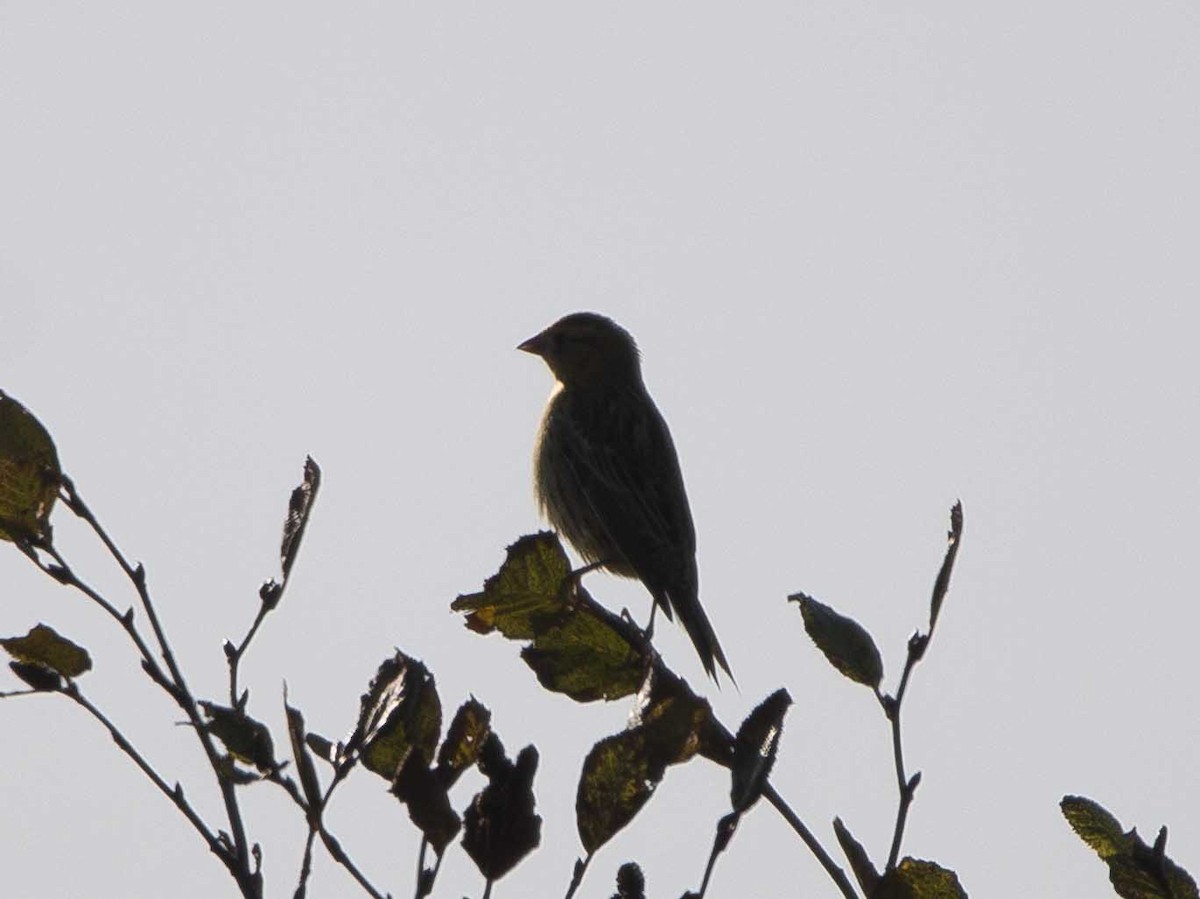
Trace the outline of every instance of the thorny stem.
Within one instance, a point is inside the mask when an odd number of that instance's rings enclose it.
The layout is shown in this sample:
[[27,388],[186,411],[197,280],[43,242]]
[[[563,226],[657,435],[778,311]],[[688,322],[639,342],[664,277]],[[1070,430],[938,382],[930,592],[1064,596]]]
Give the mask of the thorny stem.
[[236,852],[235,876],[243,895],[249,897],[261,897],[261,878],[251,869],[249,848],[234,785],[222,773],[220,756],[202,719],[196,702],[177,663],[146,586],[145,572],[140,563],[136,568],[131,565],[78,494],[71,480],[64,474],[61,478],[63,488],[62,497],[64,504],[89,525],[134,586],[154,633],[174,686],[170,692],[188,716],[217,779],[232,833]]

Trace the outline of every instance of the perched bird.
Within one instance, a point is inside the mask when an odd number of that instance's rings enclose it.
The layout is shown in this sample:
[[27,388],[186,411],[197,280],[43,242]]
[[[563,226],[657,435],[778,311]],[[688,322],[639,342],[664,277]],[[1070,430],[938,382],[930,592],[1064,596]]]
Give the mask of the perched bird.
[[542,512],[590,565],[642,581],[669,619],[676,614],[692,641],[708,674],[716,680],[716,663],[733,679],[721,645],[699,602],[694,527],[676,452],[668,427],[643,384],[639,352],[632,335],[610,319],[592,312],[569,314],[517,348],[542,357],[558,380],[545,411],[534,457],[535,493]]

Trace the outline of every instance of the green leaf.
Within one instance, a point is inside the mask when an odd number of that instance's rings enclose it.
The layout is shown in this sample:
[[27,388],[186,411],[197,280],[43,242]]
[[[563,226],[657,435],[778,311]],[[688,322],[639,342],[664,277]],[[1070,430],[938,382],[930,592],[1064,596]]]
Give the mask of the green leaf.
[[695,696],[682,681],[669,676],[651,676],[647,681],[640,712],[629,729],[595,743],[585,759],[577,791],[576,806],[577,828],[586,853],[592,854],[628,823],[651,797],[664,775],[667,766],[685,762],[698,752],[704,728],[711,722],[711,710],[707,702]]
[[457,710],[438,753],[437,771],[439,776],[447,787],[452,786],[466,769],[477,762],[485,740],[490,732],[491,712],[473,696]]
[[451,609],[468,612],[466,623],[473,630],[485,634],[497,629],[508,639],[533,641],[522,652],[522,657],[545,687],[581,702],[617,698],[634,694],[644,679],[651,653],[636,626],[598,605],[573,576],[565,553],[556,535],[544,532],[523,537],[508,548],[507,556],[498,573],[487,580],[483,592],[457,597]]
[[433,676],[421,662],[397,651],[394,656],[381,664],[366,693],[361,697],[359,724],[347,744],[348,750],[361,750],[362,763],[370,770],[392,782],[410,751],[418,750],[427,766],[433,759],[441,728],[441,706]]
[[534,671],[543,686],[552,691],[562,693],[579,702],[616,699],[635,694],[645,677],[646,662],[644,650],[639,647],[640,637],[629,632],[631,625],[596,604],[583,588],[579,586],[574,606],[564,610],[560,617],[534,619],[534,642],[522,650],[522,658]]
[[262,723],[248,716],[244,712],[202,700],[199,704],[209,720],[205,726],[210,733],[219,739],[231,756],[238,761],[252,765],[265,774],[277,770],[279,766],[275,758],[273,742],[269,729]]
[[961,501],[957,501],[951,509],[951,528],[947,535],[948,545],[944,560],[935,582],[932,594],[930,618],[930,634],[934,629],[941,610],[944,598],[948,590],[951,576],[960,542],[963,528],[963,514]]
[[92,663],[87,650],[59,634],[50,626],[39,623],[24,636],[0,639],[0,644],[9,654],[22,663],[41,666],[67,678],[75,678],[92,669]]
[[565,598],[561,595],[571,568],[565,552],[555,534],[545,532],[522,537],[507,548],[507,556],[498,573],[485,581],[483,592],[458,597],[451,605],[451,610],[468,612],[466,622],[469,628],[483,634],[497,630],[510,639],[530,639],[535,635],[531,620],[534,615],[559,612],[565,607]]
[[833,822],[836,836],[843,851],[849,861],[856,878],[865,895],[873,896],[881,878],[877,870],[865,850],[839,818],[835,817]]
[[748,715],[739,728],[734,745],[734,759],[732,767],[731,803],[734,811],[740,813],[749,809],[761,795],[775,760],[782,731],[783,719],[792,700],[786,689],[781,688],[769,696]]
[[519,754],[515,764],[509,761],[498,737],[493,732],[488,735],[479,760],[479,769],[489,780],[488,785],[474,797],[463,818],[464,831],[462,845],[484,876],[491,881],[497,880],[509,871],[527,854],[539,845],[542,820],[535,812],[535,801],[532,786],[538,763],[538,752],[532,745],[524,748]]
[[1135,828],[1125,832],[1117,819],[1095,801],[1079,796],[1065,796],[1059,806],[1074,831],[1109,865],[1109,878],[1117,894],[1125,899],[1200,899],[1196,883],[1189,873],[1165,855],[1166,829],[1162,829],[1154,846],[1147,846]]
[[834,666],[844,675],[854,681],[877,689],[882,679],[883,671],[881,656],[873,640],[867,631],[855,621],[836,612],[831,608],[802,593],[790,595],[789,600],[799,603],[806,630],[812,640]]
[[1060,801],[1060,809],[1073,830],[1104,860],[1119,854],[1130,852],[1131,841],[1116,818],[1099,804],[1085,797],[1067,795]]
[[49,434],[39,421],[17,401],[0,390],[0,540],[14,541],[25,540],[35,545],[48,545],[51,539],[49,516],[59,490],[61,471],[55,446]]
[[895,870],[885,873],[871,899],[967,899],[967,894],[959,882],[956,874],[952,871],[941,867],[934,862],[904,858]]

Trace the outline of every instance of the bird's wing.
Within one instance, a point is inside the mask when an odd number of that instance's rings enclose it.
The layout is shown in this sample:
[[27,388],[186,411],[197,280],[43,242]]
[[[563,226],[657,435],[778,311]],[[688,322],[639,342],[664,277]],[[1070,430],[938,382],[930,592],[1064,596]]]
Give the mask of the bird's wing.
[[573,410],[560,421],[563,458],[596,520],[657,599],[663,591],[695,593],[695,532],[675,449],[667,425],[649,397],[643,394],[634,399]]

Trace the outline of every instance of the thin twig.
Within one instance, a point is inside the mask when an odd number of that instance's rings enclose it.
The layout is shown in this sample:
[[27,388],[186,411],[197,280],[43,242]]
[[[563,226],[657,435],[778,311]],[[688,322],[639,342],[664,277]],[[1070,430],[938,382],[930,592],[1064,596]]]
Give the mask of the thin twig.
[[917,662],[922,658],[929,641],[929,636],[916,632],[909,638],[906,662],[895,697],[885,696],[876,689],[876,695],[890,723],[894,761],[899,796],[895,827],[885,872],[894,870],[898,860],[909,808],[920,780],[919,772],[910,779],[906,774],[902,742],[901,711],[910,676]]
[[581,883],[584,875],[593,857],[593,853],[589,853],[582,859],[577,859],[574,867],[572,879],[564,899],[571,899],[574,895]]
[[780,796],[773,786],[769,783],[764,786],[763,795],[780,813],[820,862],[846,899],[859,899],[842,869],[837,865],[795,813]]
[[[238,689],[239,667],[242,658],[266,616],[274,607],[263,600],[251,626],[239,645],[235,648],[227,649],[226,654],[230,672],[230,703],[232,707],[239,708]],[[280,588],[280,596],[286,584],[286,578]]]
[[105,714],[84,696],[73,681],[68,681],[59,691],[91,714],[107,731],[118,746],[168,799],[173,803],[201,836],[215,855],[236,875],[234,868],[236,861],[225,846],[212,832],[186,799],[183,790],[178,784],[173,788],[166,782]]
[[34,564],[46,574],[63,585],[77,589],[90,599],[121,625],[138,650],[143,662],[143,668],[149,676],[175,698],[175,686],[162,670],[155,656],[136,627],[132,608],[122,613],[102,595],[79,578],[56,548],[50,545],[40,547],[55,561],[54,567],[44,563],[32,548],[22,544],[21,548]]
[[178,665],[147,588],[144,567],[132,566],[101,525],[77,492],[72,481],[63,474],[62,479],[64,504],[89,525],[134,586],[154,633],[174,686],[172,694],[189,718],[216,777],[226,810],[237,855],[236,879],[243,894],[250,899],[261,896],[261,879],[255,876],[250,864],[250,851],[234,785],[223,774],[220,756],[202,719],[196,702]]

